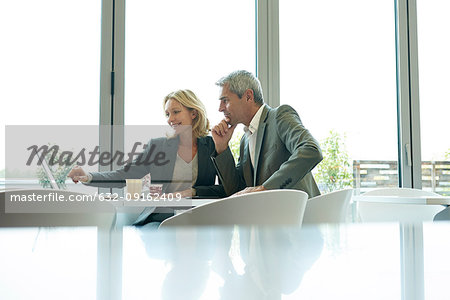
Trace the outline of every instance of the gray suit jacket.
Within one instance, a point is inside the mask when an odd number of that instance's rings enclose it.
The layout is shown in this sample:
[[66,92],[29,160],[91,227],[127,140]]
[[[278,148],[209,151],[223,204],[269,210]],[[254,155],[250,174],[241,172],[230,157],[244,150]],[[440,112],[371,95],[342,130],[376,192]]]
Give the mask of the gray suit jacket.
[[[87,185],[102,187],[110,187],[121,188],[126,185],[125,179],[139,179],[151,172],[152,183],[163,183],[163,193],[177,192],[168,190],[168,188],[172,180],[178,148],[179,138],[157,138],[151,140],[148,144],[144,152],[139,155],[127,168],[125,166],[114,171],[100,172],[92,172],[92,181]],[[216,171],[214,166],[210,159],[210,155],[214,152],[215,146],[211,136],[198,138],[197,142],[198,146],[197,159],[198,157],[198,170],[197,179],[193,187],[195,188],[198,196],[207,196],[224,197],[225,193],[222,185],[215,185]],[[147,156],[151,162],[157,153],[164,153],[164,158],[160,160],[168,163],[159,166],[153,163],[149,164],[142,163]]]
[[212,158],[220,179],[225,189],[226,194],[230,195],[246,187],[262,185],[267,189],[296,189],[304,191],[311,197],[321,195],[311,173],[312,169],[322,160],[322,156],[319,144],[302,124],[297,112],[290,106],[284,105],[274,109],[265,104],[259,123],[255,151],[255,171],[251,163],[247,137],[244,134],[240,144],[240,157],[236,167],[229,147],[224,152],[218,155],[214,151]]

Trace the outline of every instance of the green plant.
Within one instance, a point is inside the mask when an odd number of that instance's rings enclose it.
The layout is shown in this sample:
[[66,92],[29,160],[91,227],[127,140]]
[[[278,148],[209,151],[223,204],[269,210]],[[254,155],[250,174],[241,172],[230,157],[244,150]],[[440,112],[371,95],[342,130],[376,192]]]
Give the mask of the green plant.
[[323,158],[322,162],[318,165],[316,175],[315,173],[315,178],[324,193],[342,189],[346,187],[352,187],[353,182],[352,165],[351,165],[348,153],[345,147],[345,136],[343,137],[338,133],[332,130],[327,138],[326,138],[321,142],[321,146]]
[[[75,164],[76,163],[69,163],[69,160],[67,159],[64,164],[60,165],[61,164],[54,164],[48,163],[50,170],[54,176],[56,182],[60,188],[65,188],[66,186],[65,182],[68,174]],[[51,186],[50,180],[47,175],[43,167],[41,165],[36,172],[40,185],[44,188],[50,188]],[[61,155],[61,151],[58,151],[55,156],[54,161],[59,161]],[[49,162],[52,155],[52,152],[47,154],[45,157],[46,161]]]
[[[450,194],[450,187],[444,187],[441,192],[438,192],[442,195],[445,196],[449,196]],[[449,149],[445,152],[444,156],[444,160],[449,161],[450,161],[450,149]]]
[[229,147],[233,155],[236,164],[238,162],[240,154],[240,141],[244,133],[243,131],[235,131],[229,143]]

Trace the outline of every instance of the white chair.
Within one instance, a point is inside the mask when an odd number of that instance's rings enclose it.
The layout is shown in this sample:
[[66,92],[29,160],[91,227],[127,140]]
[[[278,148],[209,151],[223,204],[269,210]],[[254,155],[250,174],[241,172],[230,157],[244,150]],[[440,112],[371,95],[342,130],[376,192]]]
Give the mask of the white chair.
[[[357,209],[360,221],[365,222],[417,222],[432,221],[435,215],[444,209],[439,205],[403,204],[383,202],[378,202],[374,201],[358,201],[357,205]],[[365,193],[361,195],[362,197],[367,196],[391,196],[404,197],[437,196],[441,195],[432,192],[415,189],[405,188],[380,188]]]
[[341,223],[346,221],[346,218],[348,209],[352,195],[354,189],[343,189],[345,190],[334,191],[327,194],[322,195],[311,198],[307,201],[305,212],[303,220],[303,224],[326,223]]
[[161,223],[160,227],[177,226],[194,226],[217,225],[232,225],[236,224],[245,225],[301,225],[308,196],[305,192],[296,190],[284,190],[274,190],[251,193],[243,195],[230,197],[222,199],[196,207],[168,219]]
[[0,227],[43,227],[66,226],[96,226],[108,229],[112,226],[115,216],[115,210],[113,205],[107,202],[93,201],[88,201],[84,202],[80,201],[26,201],[22,202],[18,201],[16,205],[23,205],[21,209],[10,205],[9,213],[4,210],[7,206],[6,201],[11,201],[11,199],[38,199],[51,194],[64,199],[74,199],[86,196],[85,194],[64,190],[40,189],[15,189],[0,191]]

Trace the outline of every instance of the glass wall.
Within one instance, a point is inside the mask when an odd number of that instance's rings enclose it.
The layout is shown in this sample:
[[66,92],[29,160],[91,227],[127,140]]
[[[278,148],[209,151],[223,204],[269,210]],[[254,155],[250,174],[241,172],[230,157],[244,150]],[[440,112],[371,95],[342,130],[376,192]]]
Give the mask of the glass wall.
[[[331,1],[279,0],[280,76],[281,104],[290,104],[298,111],[304,124],[322,144],[326,160],[315,171],[322,190],[351,186],[363,191],[373,187],[398,186],[398,157],[394,2],[386,0],[377,2],[353,0]],[[124,109],[125,125],[165,124],[162,106],[162,98],[172,91],[185,88],[193,90],[206,105],[212,126],[223,117],[218,111],[218,88],[213,84],[217,79],[235,69],[256,71],[257,35],[255,15],[255,6],[264,2],[248,0],[217,1],[199,0],[141,1],[126,1],[125,30],[125,74],[116,77],[125,77],[125,101],[118,99],[119,112]],[[37,2],[25,0],[18,2],[4,1],[0,2],[0,23],[4,47],[0,48],[2,104],[0,125],[29,124],[99,124],[101,16],[101,2],[79,1],[75,4],[64,1],[46,0]],[[450,145],[444,134],[449,127],[445,120],[449,97],[447,89],[449,62],[448,22],[445,15],[449,8],[445,0],[417,1],[420,93],[420,122],[424,188],[446,194],[450,186],[449,171]],[[0,178],[4,178],[4,130],[0,130]],[[113,30],[105,20],[104,34],[123,32],[122,24]],[[124,8],[116,0],[115,13],[120,16]],[[116,39],[115,51],[121,51],[122,39]],[[104,0],[103,4],[113,5],[111,1]]]
[[0,145],[0,179],[5,177],[5,125],[79,125],[86,124],[99,125],[100,58],[101,28],[101,1],[75,1],[48,0],[38,1],[25,0],[23,1],[0,1],[0,28],[2,39],[2,47],[0,47],[0,63],[2,71],[0,77],[2,109],[0,111],[1,116]]
[[450,143],[449,134],[450,126],[448,120],[450,109],[450,92],[448,88],[450,81],[450,20],[448,16],[450,9],[450,2],[445,0],[431,0],[427,1],[418,1],[417,5],[418,17],[418,43],[419,65],[420,97],[420,112],[422,171],[422,185],[424,189],[450,196]]
[[237,0],[227,1],[225,6],[224,1],[198,0],[192,1],[172,0],[168,1],[126,1],[125,95],[125,125],[160,125],[166,123],[162,103],[164,97],[171,92],[180,89],[191,89],[205,105],[212,126],[224,117],[218,112],[219,102],[219,89],[214,85],[218,79],[236,69],[246,69],[252,72],[256,72],[255,25],[255,0]]
[[398,186],[397,157],[397,110],[396,87],[395,27],[394,5],[392,1],[364,1],[358,0],[328,1],[314,1],[280,0],[280,103],[290,105],[296,109],[304,125],[321,143],[325,159],[315,170],[315,175],[322,191],[329,191],[351,185],[362,192],[370,188],[392,186]]

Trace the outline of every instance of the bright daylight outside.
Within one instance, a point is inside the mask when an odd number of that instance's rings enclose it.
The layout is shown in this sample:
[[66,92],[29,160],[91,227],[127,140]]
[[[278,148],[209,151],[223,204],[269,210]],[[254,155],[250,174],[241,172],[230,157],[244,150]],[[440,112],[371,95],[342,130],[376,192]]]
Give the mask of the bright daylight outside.
[[[284,0],[280,2],[280,42],[281,104],[288,104],[296,108],[304,124],[321,143],[324,159],[315,170],[315,176],[323,193],[351,186],[361,193],[376,187],[398,187],[397,108],[394,2],[390,1],[362,1],[356,0],[334,1],[306,1]],[[450,42],[449,35],[449,20],[443,16],[450,8],[450,3],[439,1],[439,12],[428,1],[418,1],[418,20],[420,97],[421,117],[422,181],[423,189],[446,195],[450,194],[450,141],[446,136],[449,127],[445,117],[450,109],[449,93],[447,87],[450,80],[447,70],[450,66],[448,54]]]
[[[55,0],[37,1],[24,0],[26,1],[0,1],[0,26],[2,34],[2,44],[10,46],[0,48],[0,62],[2,69],[0,76],[2,95],[0,142],[0,187],[5,188],[5,177],[12,186],[18,177],[28,186],[47,186],[48,180],[41,167],[38,171],[13,168],[6,171],[5,152],[5,127],[9,125],[52,125],[63,130],[65,125],[99,125],[100,68],[101,16],[101,1],[92,1],[88,0],[78,1],[76,6],[72,2]],[[58,181],[65,182],[68,168],[54,169]],[[19,136],[9,136],[10,140],[19,143],[24,139]]]
[[[280,55],[281,91],[280,104],[289,104],[297,110],[304,124],[321,143],[325,159],[313,171],[323,193],[351,186],[361,193],[375,187],[398,186],[397,113],[394,6],[392,1],[309,1],[281,0],[280,5]],[[166,94],[178,89],[190,88],[205,103],[211,125],[215,124],[223,117],[218,111],[218,89],[214,84],[217,79],[235,69],[246,69],[256,73],[255,1],[232,0],[225,6],[218,1],[126,1],[125,82],[125,125],[158,125],[166,123],[161,102]],[[5,185],[5,125],[99,125],[100,54],[101,3],[89,1],[74,6],[64,1],[49,0],[44,2],[26,1],[17,2],[1,1],[1,11],[10,11],[0,19],[0,27],[9,29],[4,32],[4,43],[16,46],[0,48],[3,107],[1,111],[0,184]],[[444,15],[450,8],[448,1],[418,1],[418,27],[422,177],[422,188],[445,195],[450,194],[450,141],[446,136],[449,128],[447,118],[450,105],[448,88],[450,63],[449,21]],[[9,178],[26,177],[37,182],[39,174],[23,174],[18,170],[9,170]],[[237,130],[232,141],[232,148],[237,160],[241,130]],[[223,41],[222,32],[233,32],[232,41]],[[228,22],[226,15],[234,14],[241,22]],[[191,22],[184,22],[184,15],[188,10]],[[60,170],[62,182],[67,170]],[[55,10],[68,12],[64,14],[52,14]],[[171,9],[174,5],[182,7],[175,11]],[[75,22],[82,14],[83,22]],[[229,47],[230,42],[241,46]]]
[[[211,127],[224,118],[218,110],[219,89],[214,83],[221,77],[236,69],[245,69],[256,73],[255,1],[251,0],[238,0],[228,1],[225,7],[221,1],[187,1],[174,0],[170,1],[126,1],[125,88],[125,125],[165,125],[166,121],[162,103],[165,96],[171,92],[181,89],[191,89],[206,106]],[[101,2],[84,1],[73,6],[71,2],[49,0],[43,2],[27,1],[18,3],[2,1],[0,10],[12,12],[0,18],[1,28],[10,28],[5,33],[5,43],[17,46],[0,48],[2,93],[5,109],[1,109],[2,121],[0,160],[0,186],[5,187],[5,125],[90,125],[99,124],[100,79]],[[8,181],[25,177],[27,185],[50,187],[50,183],[44,171],[41,167],[37,172],[24,172],[20,170],[8,170]],[[74,185],[66,176],[71,167],[53,169],[59,183],[66,185],[72,190],[84,189],[83,185]],[[242,48],[233,48],[224,43],[221,32],[233,32],[233,43],[241,44]],[[232,13],[243,22],[228,22],[226,17]],[[173,11],[173,6],[179,6],[179,10]],[[67,13],[54,14],[55,10]],[[83,22],[76,21],[83,15]],[[188,13],[190,22],[185,22]],[[125,150],[130,151],[128,143]]]

